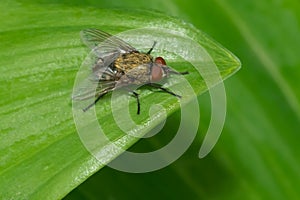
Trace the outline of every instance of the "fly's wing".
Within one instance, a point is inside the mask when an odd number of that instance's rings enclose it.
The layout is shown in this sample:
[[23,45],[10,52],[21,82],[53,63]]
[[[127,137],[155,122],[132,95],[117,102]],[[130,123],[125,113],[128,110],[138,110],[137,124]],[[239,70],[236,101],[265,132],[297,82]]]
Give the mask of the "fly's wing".
[[96,94],[100,94],[105,91],[112,88],[115,84],[115,78],[116,72],[109,67],[113,61],[123,53],[131,52],[137,50],[124,41],[115,36],[109,34],[100,30],[94,29],[85,29],[80,32],[82,41],[89,47],[93,50],[91,52],[87,57],[77,75],[76,81],[72,96],[74,100],[82,100],[90,98],[95,96],[95,87],[96,89]]
[[114,79],[115,72],[112,71],[109,67],[114,61],[118,57],[122,54],[132,52],[137,50],[129,44],[117,37],[109,34],[103,31],[96,29],[85,29],[80,32],[82,41],[93,51],[88,56],[91,61],[92,72],[95,76],[95,78],[99,80],[103,80]]
[[91,66],[93,73],[95,73],[100,80],[102,76],[102,75],[113,61],[123,53],[127,53],[129,52],[136,51],[137,50],[124,41],[115,36],[113,36],[107,33],[97,29],[85,29],[80,32],[81,38],[84,44],[85,43],[90,49],[91,47],[92,51],[90,54],[90,58],[91,56],[94,61],[95,59],[95,63]]
[[74,108],[82,110],[83,108],[84,112],[86,110],[94,104],[96,97],[96,99],[101,96],[113,90],[114,90],[116,82],[108,80],[109,81],[101,81],[95,80],[93,76],[91,76],[85,79],[86,80],[80,81],[77,85],[77,79],[75,82],[75,86],[73,90],[73,94],[72,99],[73,99],[72,103]]
[[103,94],[113,90],[116,84],[116,81],[112,80],[100,81],[94,79],[94,77],[90,76],[90,77],[80,83],[74,87],[72,98],[73,100],[78,101],[86,100],[97,97]]
[[108,50],[116,50],[122,53],[130,52],[132,51],[136,51],[136,49],[121,39],[115,36],[113,36],[103,31],[96,29],[85,29],[80,32],[81,38],[84,43],[96,53],[102,53],[103,51],[101,47],[103,47]]
[[91,48],[94,55],[99,59],[98,68],[105,67],[109,66],[120,54],[124,53],[128,53],[133,51],[137,51],[135,48],[121,39],[115,36],[113,36],[107,33],[97,29],[86,29],[81,31],[81,38],[83,42],[84,43],[90,48]]
[[[85,100],[92,99],[88,101],[92,101],[94,97],[96,97],[104,92],[108,92],[107,91],[112,89],[116,83],[115,82],[115,73],[111,68],[107,67],[108,68],[100,67],[98,66],[99,61],[95,60],[94,56],[90,53],[85,60],[82,65],[80,69],[77,73],[73,89],[72,99],[77,101],[80,100]],[[92,71],[90,66],[94,66]],[[94,69],[98,67],[99,67],[95,72]]]

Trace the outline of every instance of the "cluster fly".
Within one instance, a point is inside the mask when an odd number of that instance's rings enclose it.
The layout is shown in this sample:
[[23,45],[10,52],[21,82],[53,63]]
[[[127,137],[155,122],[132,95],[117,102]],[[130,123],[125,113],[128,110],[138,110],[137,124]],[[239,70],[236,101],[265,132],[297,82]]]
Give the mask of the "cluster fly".
[[[91,98],[95,98],[94,102],[82,109],[84,112],[93,106],[105,95],[111,91],[121,88],[124,88],[131,85],[147,85],[159,89],[176,97],[181,98],[181,96],[172,92],[157,83],[171,74],[188,74],[188,72],[176,72],[166,65],[165,60],[161,57],[156,57],[155,59],[150,55],[157,42],[154,42],[152,46],[147,53],[140,52],[129,44],[117,37],[96,29],[87,29],[81,31],[81,38],[86,45],[91,48],[95,58],[91,67],[91,77],[87,77],[96,84],[96,90],[89,90],[82,87],[81,89],[75,90],[72,96],[73,100],[83,100]],[[140,114],[140,105],[139,94],[133,90],[128,90],[137,99],[137,114]]]

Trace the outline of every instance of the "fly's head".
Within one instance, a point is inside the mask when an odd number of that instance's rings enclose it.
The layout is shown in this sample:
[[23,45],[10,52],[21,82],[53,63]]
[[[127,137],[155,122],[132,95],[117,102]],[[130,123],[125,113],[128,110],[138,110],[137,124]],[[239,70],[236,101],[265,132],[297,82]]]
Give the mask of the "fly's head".
[[176,75],[182,74],[180,75],[188,74],[188,72],[177,72],[172,69],[166,65],[166,61],[161,57],[156,57],[153,65],[151,71],[151,82],[158,82],[162,80],[163,78],[167,78],[168,77],[172,74],[178,74]]

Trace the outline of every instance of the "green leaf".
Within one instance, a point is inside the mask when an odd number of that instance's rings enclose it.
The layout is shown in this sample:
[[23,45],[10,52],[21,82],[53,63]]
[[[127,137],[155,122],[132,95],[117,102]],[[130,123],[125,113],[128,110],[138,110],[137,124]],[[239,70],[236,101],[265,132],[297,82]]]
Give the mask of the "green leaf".
[[[31,3],[21,3],[13,1],[5,1],[0,4],[0,16],[3,21],[0,25],[0,86],[1,90],[0,161],[0,195],[2,199],[39,199],[43,198],[54,199],[61,198],[102,167],[121,152],[109,151],[104,157],[101,163],[89,153],[82,144],[74,124],[72,112],[71,95],[74,81],[78,70],[88,52],[87,48],[80,42],[79,31],[85,28],[98,28],[113,34],[126,30],[146,27],[176,31],[179,35],[178,45],[183,44],[183,38],[187,38],[202,46],[211,57],[218,68],[223,79],[229,76],[239,69],[240,64],[235,56],[193,26],[175,18],[159,13],[151,11],[139,11],[109,10],[86,7]],[[180,108],[175,97],[164,95],[156,95],[149,91],[139,90],[141,92],[142,112],[140,116],[132,115],[138,124],[145,125],[140,134],[145,134],[161,122],[162,118],[151,122],[147,112],[152,102],[160,102],[167,107],[168,116]],[[101,104],[96,105],[100,123],[105,120],[102,125],[103,129],[109,131],[107,137],[116,144],[125,134],[117,128],[113,119],[108,98],[104,98]],[[204,92],[207,88],[203,79],[191,65],[187,63],[181,58],[172,59],[171,53],[161,52],[163,56],[169,58],[169,64],[179,71],[189,69],[190,75],[185,77],[197,94]],[[138,140],[132,137],[119,145],[126,149]],[[135,110],[135,102],[133,99],[130,104],[130,110]],[[100,150],[109,143],[101,143],[96,147]]]
[[[210,120],[210,103],[205,94],[199,97],[201,108],[201,118],[199,134],[199,138],[181,158],[170,166],[156,172],[138,175],[119,172],[109,168],[104,168],[72,192],[67,199],[95,199],[100,197],[104,199],[236,199],[298,199],[300,195],[299,190],[300,181],[299,168],[300,164],[299,131],[299,115],[300,95],[299,91],[300,63],[300,58],[297,52],[300,52],[299,2],[294,0],[278,1],[240,0],[209,0],[195,1],[173,0],[171,1],[115,1],[105,4],[103,0],[99,5],[103,4],[108,7],[119,6],[126,8],[135,7],[151,9],[152,8],[177,16],[192,23],[198,28],[208,33],[227,47],[241,59],[243,66],[241,71],[225,82],[226,86],[228,107],[225,127],[220,139],[211,154],[204,159],[199,160],[197,156],[201,142],[200,137],[205,133]],[[141,140],[135,145],[133,150],[142,152],[160,148],[170,140],[170,133],[177,130],[174,126],[180,116],[176,113],[170,117],[170,123],[166,123],[162,136],[147,140]]]

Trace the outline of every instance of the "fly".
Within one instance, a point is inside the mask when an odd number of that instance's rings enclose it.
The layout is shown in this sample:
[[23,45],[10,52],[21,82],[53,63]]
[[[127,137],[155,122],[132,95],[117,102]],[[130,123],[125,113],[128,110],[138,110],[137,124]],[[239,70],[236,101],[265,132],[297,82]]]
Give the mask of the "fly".
[[[75,91],[73,95],[73,100],[84,100],[90,98],[95,98],[95,101],[82,110],[85,112],[93,106],[105,95],[113,90],[132,85],[147,85],[159,89],[176,97],[181,98],[181,96],[174,93],[163,87],[157,83],[171,74],[188,74],[188,72],[176,72],[166,65],[165,60],[161,57],[156,57],[155,59],[150,55],[157,42],[154,42],[152,47],[145,53],[140,52],[129,44],[117,37],[97,29],[87,29],[81,31],[81,38],[86,45],[91,48],[94,55],[96,56],[93,65],[91,66],[92,70],[91,76],[93,77],[91,81],[95,82],[96,86],[96,92],[87,88],[81,87],[81,89]],[[137,114],[140,114],[140,105],[139,94],[134,90],[130,91],[137,100]]]

